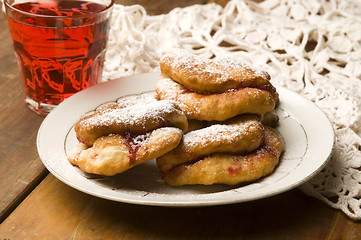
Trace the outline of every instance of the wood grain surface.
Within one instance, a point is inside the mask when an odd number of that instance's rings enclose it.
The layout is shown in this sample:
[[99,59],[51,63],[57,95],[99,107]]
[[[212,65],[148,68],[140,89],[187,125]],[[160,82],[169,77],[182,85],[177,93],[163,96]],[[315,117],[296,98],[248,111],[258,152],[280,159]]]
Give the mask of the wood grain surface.
[[[347,239],[361,239],[361,227],[360,222],[350,220],[343,212],[333,209],[321,202],[305,195],[297,189],[270,198],[244,203],[221,206],[197,208],[182,208],[139,206],[115,202],[97,198],[80,192],[66,185],[47,172],[39,158],[36,147],[36,136],[43,117],[36,114],[24,106],[22,90],[15,56],[13,52],[5,15],[1,12],[0,17],[0,171],[0,240],[9,239],[13,240],[22,239],[326,239],[330,240]],[[197,3],[204,4],[209,1],[190,1],[121,0],[117,3],[132,4],[142,4],[150,15],[166,13],[177,6],[182,7]],[[214,0],[208,2],[216,2],[224,6],[226,1]]]
[[0,171],[1,175],[0,186],[0,223],[34,186],[44,175],[45,169],[38,156],[36,146],[36,135],[43,118],[25,107],[24,108],[22,87],[19,78],[19,72],[16,60],[11,43],[5,15],[1,12],[0,19],[0,114]]
[[[190,6],[196,4],[205,4],[209,2],[210,1],[204,0],[178,0],[174,1],[164,0],[147,0],[149,1],[141,0],[116,0],[116,2],[123,5],[128,6],[136,4],[142,5],[146,10],[148,15],[152,15],[165,14],[177,7],[185,7]],[[228,0],[219,1],[221,0],[219,0],[215,0],[216,3],[218,1],[223,3],[224,2]]]
[[88,195],[71,188],[49,175],[10,216],[0,226],[0,236],[6,239],[25,239],[29,236],[33,239],[152,239],[162,240],[171,239],[255,239],[259,240],[270,239],[326,239],[330,240],[347,239],[361,239],[361,226],[350,222],[345,216],[314,199],[306,196],[297,189],[266,199],[231,205],[196,208],[182,208],[139,206],[109,201]]

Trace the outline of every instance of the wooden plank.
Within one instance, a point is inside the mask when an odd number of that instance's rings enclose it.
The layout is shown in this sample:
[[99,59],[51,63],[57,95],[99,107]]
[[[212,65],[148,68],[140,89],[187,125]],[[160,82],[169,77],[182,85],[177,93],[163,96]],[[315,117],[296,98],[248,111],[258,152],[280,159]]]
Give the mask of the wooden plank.
[[214,3],[218,4],[223,7],[227,6],[225,5],[230,1],[228,0],[209,0],[208,3]]
[[123,5],[128,6],[136,4],[142,5],[146,10],[148,15],[154,15],[165,14],[177,7],[185,7],[190,6],[196,4],[204,4],[208,2],[207,0],[178,0],[174,1],[164,0],[116,0],[116,3],[122,4]]
[[43,118],[26,108],[23,102],[23,96],[21,83],[19,76],[17,64],[8,30],[6,19],[4,13],[0,17],[0,36],[1,40],[0,49],[0,141],[0,171],[2,175],[0,179],[0,223],[7,215],[19,202],[36,183],[37,179],[43,175],[45,169],[38,156],[36,146],[36,135]]
[[195,4],[200,4],[215,3],[220,5],[224,7],[229,1],[230,0],[177,0],[173,1],[165,0],[116,0],[116,3],[121,4],[127,6],[138,4],[143,6],[147,12],[147,14],[152,15],[166,14],[168,13],[175,8],[179,7],[183,8],[184,7],[191,6]]
[[358,239],[361,235],[361,224],[350,221],[342,212],[334,210],[313,198],[308,197],[296,189],[270,198],[249,202],[231,205],[197,208],[181,208],[140,206],[120,203],[97,198],[80,192],[71,188],[59,181],[53,175],[48,175],[45,179],[0,226],[0,236],[6,239],[160,239],[265,239]]

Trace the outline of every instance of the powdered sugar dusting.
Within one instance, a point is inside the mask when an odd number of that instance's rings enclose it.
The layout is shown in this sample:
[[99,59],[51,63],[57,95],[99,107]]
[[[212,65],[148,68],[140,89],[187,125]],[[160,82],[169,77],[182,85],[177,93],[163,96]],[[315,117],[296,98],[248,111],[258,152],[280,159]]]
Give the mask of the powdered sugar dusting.
[[266,79],[270,79],[270,75],[266,72],[255,67],[256,66],[251,66],[239,61],[235,58],[215,58],[213,61],[218,65],[222,66],[226,71],[222,73],[226,76],[231,74],[229,73],[237,69],[241,69],[244,68],[248,70],[249,71],[243,71],[242,73],[248,76],[245,77],[249,77],[250,73],[261,77]]
[[176,49],[165,53],[164,52],[162,58],[168,58],[172,59],[170,66],[174,69],[178,69],[182,68],[191,73],[196,74],[205,74],[203,73],[217,74],[217,79],[216,77],[215,82],[223,82],[234,77],[233,76],[234,71],[241,72],[245,78],[250,78],[251,75],[255,75],[267,79],[271,79],[268,73],[255,68],[248,65],[234,58],[219,58],[211,59],[192,54],[182,49]]
[[190,132],[184,135],[184,146],[191,147],[197,145],[204,145],[210,142],[215,143],[220,143],[225,144],[234,142],[234,139],[238,139],[238,138],[246,133],[254,130],[255,126],[250,122],[247,122],[242,125],[234,125],[218,124],[212,125],[206,128],[201,129]]
[[183,102],[178,100],[178,93],[186,91],[185,87],[179,84],[178,84],[171,79],[169,78],[163,78],[158,81],[157,86],[157,90],[160,95],[161,92],[161,95],[165,95],[167,99],[170,99],[178,102],[178,104],[186,115],[191,113],[190,109],[198,113],[200,112],[198,106],[200,103],[198,99],[194,98],[192,102],[189,103],[189,105],[185,105]]
[[83,120],[81,123],[84,126],[88,126],[88,125],[97,127],[100,126],[107,126],[115,124],[134,125],[144,125],[145,127],[145,122],[150,119],[160,122],[165,121],[164,116],[166,114],[177,112],[182,113],[176,107],[177,103],[171,100],[164,100],[160,101],[148,102],[143,102],[130,106],[118,109],[105,109],[99,112],[95,115],[89,118]]
[[119,107],[119,108],[123,107],[127,107],[133,105],[141,103],[154,102],[158,100],[156,93],[152,92],[147,92],[149,93],[145,93],[132,95],[122,97],[117,100],[117,104]]
[[142,146],[148,139],[151,134],[151,132],[147,132],[149,133],[137,135],[133,137],[129,135],[126,136],[128,141],[128,147],[130,148],[130,152],[134,152]]
[[137,135],[137,136],[133,138],[133,142],[134,144],[139,146],[139,145],[143,144],[150,135],[152,133],[145,133],[147,134]]

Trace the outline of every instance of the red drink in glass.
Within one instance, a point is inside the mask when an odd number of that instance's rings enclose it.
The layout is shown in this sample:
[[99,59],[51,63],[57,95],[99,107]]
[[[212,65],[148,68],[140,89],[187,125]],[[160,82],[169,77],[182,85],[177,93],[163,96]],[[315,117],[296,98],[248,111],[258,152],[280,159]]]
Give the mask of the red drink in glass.
[[18,60],[25,92],[25,100],[31,109],[41,114],[46,114],[66,98],[81,90],[100,82],[101,78],[111,13],[112,0],[107,3],[86,1],[66,0],[50,0],[30,2],[9,3],[10,0],[5,0],[10,32],[12,37],[14,49]]

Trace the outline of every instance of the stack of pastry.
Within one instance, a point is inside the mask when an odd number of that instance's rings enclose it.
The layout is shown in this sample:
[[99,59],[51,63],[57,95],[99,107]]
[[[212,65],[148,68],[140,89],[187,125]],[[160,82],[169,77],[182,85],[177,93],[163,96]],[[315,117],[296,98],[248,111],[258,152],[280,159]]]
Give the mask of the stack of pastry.
[[227,58],[210,60],[201,58],[183,51],[172,52],[164,53],[160,61],[160,66],[162,75],[156,87],[156,91],[161,99],[171,99],[178,102],[188,118],[209,121],[213,120],[222,121],[241,114],[263,114],[273,110],[278,100],[278,95],[275,89],[270,82],[270,76],[266,72],[253,69],[250,67],[233,59]]
[[278,94],[270,82],[270,76],[265,72],[256,70],[232,59],[204,59],[188,53],[181,51],[164,53],[160,61],[161,76],[156,86],[156,95],[141,95],[125,98],[119,102],[107,105],[98,109],[94,113],[79,120],[75,127],[78,140],[82,143],[68,157],[70,162],[86,172],[104,175],[114,175],[155,157],[160,174],[166,183],[173,186],[196,184],[208,185],[218,183],[232,185],[256,180],[271,173],[277,165],[284,148],[281,136],[269,125],[277,123],[277,116],[272,113],[278,101]]
[[178,146],[184,132],[188,127],[187,119],[176,103],[168,100],[159,101],[155,95],[151,94],[142,94],[121,98],[118,102],[109,104],[99,108],[93,113],[83,117],[76,123],[75,128],[76,136],[80,143],[68,156],[69,161],[85,172],[102,175],[111,176],[125,171],[137,165],[158,157]]
[[[270,82],[270,76],[265,72],[254,69],[233,59],[204,59],[186,52],[168,52],[163,55],[160,61],[161,77],[156,86],[156,91],[160,99],[175,100],[188,118],[205,122],[206,127],[186,133],[181,142],[175,149],[157,159],[157,165],[164,180],[170,185],[175,186],[193,184],[201,184],[208,185],[216,183],[228,184],[232,185],[256,180],[271,173],[277,165],[283,149],[283,142],[281,136],[272,128],[262,123],[263,118],[267,123],[275,124],[278,118],[272,113],[278,101],[278,94]],[[198,123],[197,127],[203,125]]]

